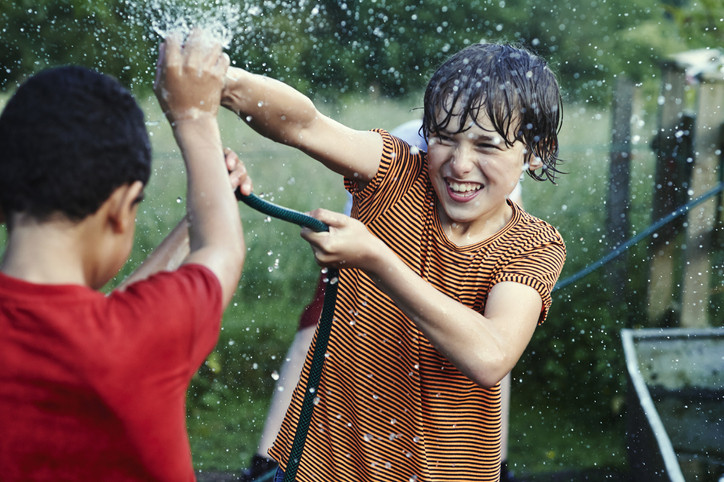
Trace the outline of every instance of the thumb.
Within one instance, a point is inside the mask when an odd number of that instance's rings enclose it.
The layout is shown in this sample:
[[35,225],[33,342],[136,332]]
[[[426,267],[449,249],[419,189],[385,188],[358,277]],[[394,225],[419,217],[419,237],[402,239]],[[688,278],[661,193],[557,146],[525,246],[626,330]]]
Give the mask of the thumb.
[[331,227],[341,227],[345,225],[347,218],[345,215],[332,211],[323,208],[319,208],[309,213],[309,215]]

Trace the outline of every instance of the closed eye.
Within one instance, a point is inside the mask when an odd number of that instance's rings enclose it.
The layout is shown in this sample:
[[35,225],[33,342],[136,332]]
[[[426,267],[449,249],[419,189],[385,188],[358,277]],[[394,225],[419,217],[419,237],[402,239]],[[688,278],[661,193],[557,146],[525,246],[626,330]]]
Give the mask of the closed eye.
[[434,137],[438,143],[445,144],[450,144],[453,142],[452,138],[446,135],[441,133],[437,133]]
[[490,143],[480,143],[476,145],[477,149],[482,150],[501,150],[501,148],[500,144]]

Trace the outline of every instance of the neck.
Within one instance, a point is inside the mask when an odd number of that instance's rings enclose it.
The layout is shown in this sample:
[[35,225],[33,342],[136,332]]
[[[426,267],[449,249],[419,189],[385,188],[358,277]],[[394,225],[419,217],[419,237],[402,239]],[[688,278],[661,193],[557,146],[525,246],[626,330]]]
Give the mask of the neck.
[[66,220],[51,221],[39,223],[31,220],[23,220],[15,223],[8,237],[7,248],[0,264],[0,271],[9,276],[37,284],[72,284],[89,285],[85,267],[90,265],[87,260],[92,256],[93,249],[90,245],[84,222],[72,223]]
[[455,222],[448,218],[446,214],[442,208],[438,206],[438,213],[441,224],[449,240],[457,246],[467,246],[481,242],[491,237],[499,231],[509,222],[513,215],[513,208],[506,203],[505,206],[499,210],[484,218],[478,219],[472,222],[464,223]]

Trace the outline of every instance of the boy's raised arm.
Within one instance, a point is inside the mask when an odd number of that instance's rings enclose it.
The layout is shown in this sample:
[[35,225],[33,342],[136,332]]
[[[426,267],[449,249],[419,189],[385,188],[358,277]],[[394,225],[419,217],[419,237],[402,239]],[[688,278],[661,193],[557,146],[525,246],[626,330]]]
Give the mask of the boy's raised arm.
[[186,164],[188,182],[187,203],[187,212],[190,252],[182,263],[198,263],[206,266],[216,274],[222,285],[224,305],[229,302],[239,280],[244,258],[243,235],[236,200],[230,188],[216,116],[219,108],[224,76],[230,62],[218,43],[213,43],[200,31],[193,31],[183,46],[177,37],[171,35],[161,46],[154,89],[164,112],[170,123]]
[[358,179],[363,183],[367,182],[376,174],[382,150],[382,139],[378,134],[368,131],[360,131],[347,127],[319,112],[311,100],[303,94],[282,82],[237,68],[231,67],[227,73],[225,86],[222,95],[222,105],[233,111],[259,133],[273,140],[299,149],[321,162],[333,171],[348,177]]

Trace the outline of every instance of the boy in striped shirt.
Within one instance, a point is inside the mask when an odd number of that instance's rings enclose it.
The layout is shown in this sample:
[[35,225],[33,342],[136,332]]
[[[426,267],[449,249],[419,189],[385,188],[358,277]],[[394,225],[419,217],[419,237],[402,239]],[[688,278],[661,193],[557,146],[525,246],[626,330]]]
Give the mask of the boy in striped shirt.
[[[555,77],[542,59],[521,48],[496,44],[475,44],[453,55],[435,72],[425,92],[422,133],[429,144],[426,153],[381,130],[359,132],[322,115],[308,98],[283,83],[231,67],[221,101],[264,136],[299,149],[345,177],[345,187],[355,196],[351,217],[319,208],[311,214],[331,227],[329,232],[302,231],[320,265],[340,268],[337,304],[316,405],[296,479],[302,481],[422,481],[459,480],[498,481],[500,472],[500,382],[520,358],[537,325],[544,321],[551,303],[550,294],[564,264],[565,246],[556,230],[507,199],[524,171],[537,180],[555,179],[562,102]],[[286,467],[310,367],[309,355],[300,382],[271,454],[280,464],[280,475]]]

